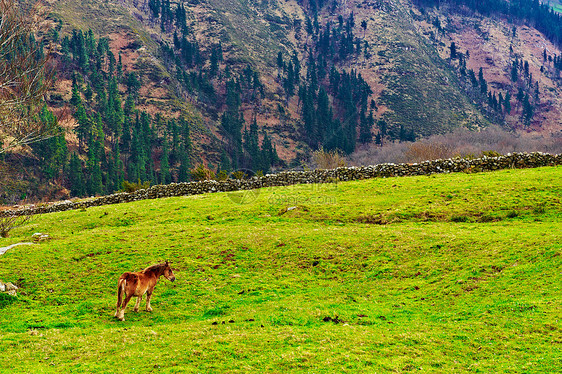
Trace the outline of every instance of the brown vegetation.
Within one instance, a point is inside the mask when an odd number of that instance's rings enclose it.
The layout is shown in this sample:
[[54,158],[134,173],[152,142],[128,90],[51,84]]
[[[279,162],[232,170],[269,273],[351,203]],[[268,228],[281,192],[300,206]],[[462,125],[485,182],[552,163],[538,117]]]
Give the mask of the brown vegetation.
[[477,157],[491,151],[503,154],[518,152],[532,152],[537,151],[558,154],[562,153],[562,134],[551,134],[541,135],[530,133],[516,134],[497,127],[491,127],[480,131],[458,130],[452,133],[443,135],[435,135],[416,142],[390,143],[383,146],[371,145],[364,146],[348,157],[350,165],[371,165],[383,163],[410,163],[428,160],[458,157]]
[[0,217],[0,238],[6,238],[9,236],[9,232],[13,229],[22,226],[27,223],[31,219],[31,215],[23,215],[19,216],[14,216]]
[[333,169],[346,166],[346,160],[340,152],[336,150],[326,151],[324,149],[320,149],[312,153],[312,167],[316,169]]

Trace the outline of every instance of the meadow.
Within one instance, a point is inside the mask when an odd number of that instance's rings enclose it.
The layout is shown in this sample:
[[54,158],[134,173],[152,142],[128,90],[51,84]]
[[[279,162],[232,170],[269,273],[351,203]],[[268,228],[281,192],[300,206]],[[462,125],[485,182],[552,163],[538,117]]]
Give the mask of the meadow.
[[[562,367],[562,254],[562,167],[548,167],[472,174],[460,173],[260,189],[242,199],[235,193],[221,193],[151,200],[36,216],[30,224],[12,231],[9,238],[0,238],[0,247],[29,240],[34,232],[49,233],[51,240],[32,246],[17,246],[0,257],[0,280],[20,286],[18,297],[0,298],[0,373],[119,373],[123,372],[194,373],[233,373],[456,372],[535,373],[558,372]],[[177,279],[173,284],[162,278],[156,287],[152,301],[153,312],[133,313],[131,301],[122,323],[114,318],[118,275],[126,271],[135,271],[164,260],[170,260]]]

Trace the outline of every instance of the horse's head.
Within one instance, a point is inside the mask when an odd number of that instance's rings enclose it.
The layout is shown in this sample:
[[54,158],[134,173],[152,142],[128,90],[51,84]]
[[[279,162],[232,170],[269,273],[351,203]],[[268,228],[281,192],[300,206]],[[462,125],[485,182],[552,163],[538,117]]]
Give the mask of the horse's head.
[[163,273],[164,277],[172,282],[174,282],[176,278],[172,271],[172,270],[167,260],[165,263],[164,271]]

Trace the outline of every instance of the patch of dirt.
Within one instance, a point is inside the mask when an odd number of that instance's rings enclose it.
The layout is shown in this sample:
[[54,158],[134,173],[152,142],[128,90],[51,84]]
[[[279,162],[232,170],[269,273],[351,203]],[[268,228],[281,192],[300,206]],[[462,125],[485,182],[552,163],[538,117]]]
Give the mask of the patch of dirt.
[[336,316],[332,318],[333,317],[327,316],[322,319],[323,322],[334,322],[332,323],[337,324],[343,323],[345,322],[336,315]]

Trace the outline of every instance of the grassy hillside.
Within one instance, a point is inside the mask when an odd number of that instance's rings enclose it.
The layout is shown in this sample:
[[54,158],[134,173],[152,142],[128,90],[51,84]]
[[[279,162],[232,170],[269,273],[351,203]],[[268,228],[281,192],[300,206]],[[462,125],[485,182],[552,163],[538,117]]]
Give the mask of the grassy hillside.
[[[0,257],[0,280],[14,282],[20,287],[18,299],[0,303],[0,372],[119,372],[126,370],[145,372],[398,372],[417,370],[436,372],[555,372],[560,366],[561,265],[561,167],[474,174],[458,174],[372,180],[323,185],[307,185],[260,190],[255,201],[241,206],[225,193],[147,201],[39,216],[28,226],[13,231],[10,238],[0,240],[0,247],[29,240],[32,232],[48,232],[53,240],[33,246],[18,246]],[[117,277],[124,271],[136,270],[166,259],[172,262],[177,279],[174,284],[161,279],[152,301],[154,312],[133,313],[131,304],[122,323],[113,318]]]

